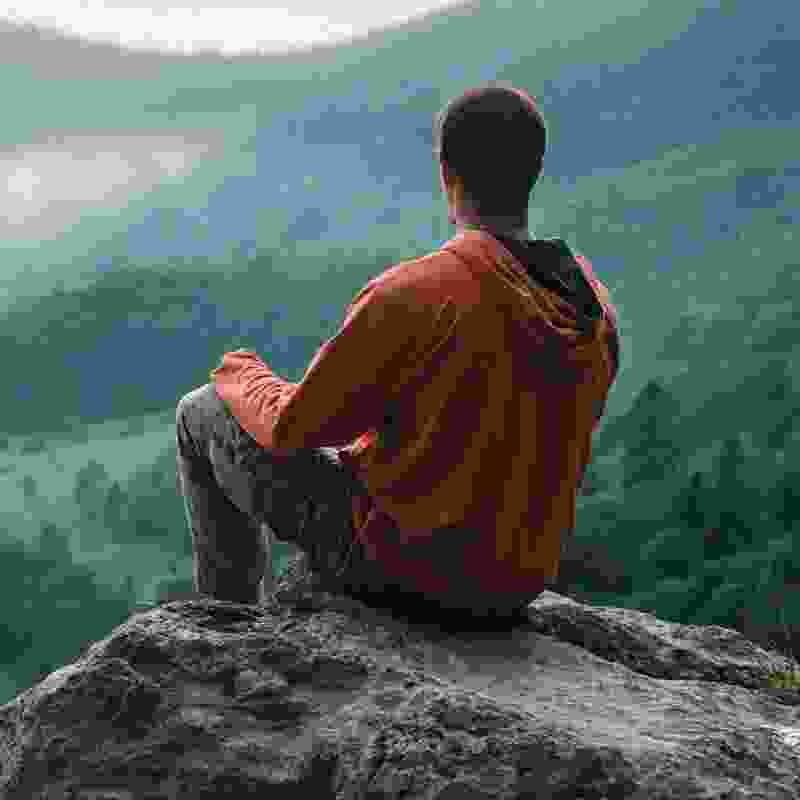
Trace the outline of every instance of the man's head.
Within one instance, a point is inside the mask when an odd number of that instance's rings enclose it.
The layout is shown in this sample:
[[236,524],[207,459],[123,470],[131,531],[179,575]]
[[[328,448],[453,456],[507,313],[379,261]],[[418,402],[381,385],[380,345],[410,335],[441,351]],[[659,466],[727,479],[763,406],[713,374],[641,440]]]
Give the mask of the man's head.
[[532,96],[506,82],[493,81],[467,91],[451,100],[444,109],[436,114],[434,122],[434,154],[439,159],[441,187],[448,197],[450,223],[462,220],[494,222],[514,221],[527,225],[527,212],[530,194],[541,172],[546,145],[546,131],[543,118]]

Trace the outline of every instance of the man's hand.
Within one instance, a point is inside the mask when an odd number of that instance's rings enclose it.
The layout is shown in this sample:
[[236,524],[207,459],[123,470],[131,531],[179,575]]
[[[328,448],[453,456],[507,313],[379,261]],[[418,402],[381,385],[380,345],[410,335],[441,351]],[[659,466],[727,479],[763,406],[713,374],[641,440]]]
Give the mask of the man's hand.
[[[215,374],[216,370],[222,367],[224,360],[224,354],[220,359],[219,366],[209,371],[209,377],[212,384],[215,382]],[[223,406],[227,415],[232,418],[234,416],[228,404],[225,400],[221,400]],[[249,348],[240,348],[231,352],[254,352]]]
[[[223,366],[224,360],[226,353],[221,356],[218,366],[216,368],[212,369],[210,373],[213,380],[213,372]],[[251,348],[239,348],[233,351],[227,351],[231,353],[246,352],[255,352],[255,350]]]
[[[209,376],[212,383],[215,381],[215,371],[223,366],[225,354],[223,354],[217,367],[213,368],[209,373]],[[239,348],[234,351],[228,351],[233,353],[240,352],[256,352],[251,348]],[[226,407],[227,410],[227,404]]]

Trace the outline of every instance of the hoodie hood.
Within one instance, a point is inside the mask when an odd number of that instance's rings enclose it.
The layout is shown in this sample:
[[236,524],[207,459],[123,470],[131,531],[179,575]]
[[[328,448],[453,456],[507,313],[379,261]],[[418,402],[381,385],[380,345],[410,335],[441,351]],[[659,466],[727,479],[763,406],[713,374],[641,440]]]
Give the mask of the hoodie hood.
[[503,237],[497,239],[501,244],[522,266],[531,280],[559,296],[573,311],[578,327],[587,327],[590,332],[594,323],[603,317],[603,308],[585,274],[572,251],[563,239],[545,239],[522,241]]
[[505,237],[499,238],[482,230],[464,230],[441,246],[466,264],[479,281],[481,302],[491,303],[507,311],[506,319],[513,329],[513,340],[523,343],[525,349],[538,354],[530,363],[545,385],[564,385],[596,380],[604,372],[613,380],[616,376],[619,355],[616,330],[616,313],[608,298],[608,289],[595,277],[588,259],[574,254],[564,239],[532,239],[525,241]]
[[584,369],[595,361],[599,352],[608,353],[603,345],[615,325],[614,314],[608,302],[607,290],[594,276],[588,261],[581,256],[576,256],[563,239],[535,239],[524,241],[495,236],[481,230],[465,230],[444,244],[442,249],[448,250],[469,266],[481,283],[481,302],[492,302],[508,310],[517,334],[529,340],[529,346],[551,356],[564,367],[570,364]]

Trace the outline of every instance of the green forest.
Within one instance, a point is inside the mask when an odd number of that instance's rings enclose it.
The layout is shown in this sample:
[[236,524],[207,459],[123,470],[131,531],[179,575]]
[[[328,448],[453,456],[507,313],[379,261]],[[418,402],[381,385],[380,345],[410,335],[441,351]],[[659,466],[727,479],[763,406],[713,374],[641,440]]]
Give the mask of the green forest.
[[[735,324],[750,321],[747,345],[738,337],[737,361],[729,378],[723,367],[709,401],[694,406],[689,388],[701,379],[693,362],[704,364],[729,353],[730,320],[683,317],[665,344],[672,362],[684,356],[687,366],[676,378],[648,380],[627,412],[609,421],[595,437],[594,454],[579,497],[577,526],[566,549],[556,590],[593,604],[647,610],[668,621],[735,628],[756,641],[800,658],[800,549],[793,547],[795,522],[800,516],[800,414],[792,352],[798,327],[796,315],[782,300],[790,290],[793,272],[783,269],[768,295],[737,306]],[[40,496],[45,490],[30,473],[19,476],[26,500],[26,525],[37,534],[25,542],[6,533],[0,567],[9,595],[24,597],[26,613],[4,617],[2,633],[8,680],[18,691],[79,655],[85,645],[102,637],[135,610],[192,592],[190,537],[176,481],[173,408],[158,415],[164,445],[151,461],[122,481],[112,479],[100,461],[91,458],[76,472],[70,496],[43,508]],[[144,572],[125,574],[125,548],[153,544],[161,558],[149,568],[154,591],[143,600]],[[116,550],[106,572],[121,575],[117,582],[100,579],[101,570],[75,561],[69,548],[77,529],[85,546],[97,552]],[[41,435],[21,438],[19,454],[47,452],[52,445]],[[134,417],[120,435],[120,442],[135,440],[148,426]],[[282,570],[287,548],[278,542],[275,572]],[[303,345],[305,357],[321,343],[310,338]],[[75,613],[81,614],[80,641],[75,636]],[[210,364],[222,350],[209,347]],[[35,633],[47,629],[46,647]],[[5,436],[0,446],[13,447],[12,439]]]
[[[0,80],[4,80],[3,166],[31,191],[6,197],[0,276],[0,358],[10,376],[0,439],[0,575],[11,611],[0,617],[0,704],[78,656],[139,609],[192,594],[191,540],[176,477],[175,409],[182,396],[203,383],[226,351],[248,346],[286,380],[299,381],[318,348],[338,330],[346,307],[365,283],[390,267],[431,252],[452,235],[432,147],[432,118],[455,93],[493,78],[527,88],[541,105],[548,125],[548,153],[528,209],[531,236],[562,238],[590,261],[618,310],[622,362],[578,500],[576,529],[567,535],[556,591],[595,605],[639,609],[678,623],[732,627],[757,642],[800,658],[800,548],[794,546],[800,508],[800,313],[796,238],[800,164],[797,160],[795,7],[701,0],[531,3],[483,3],[480,14],[441,14],[412,33],[398,29],[306,59],[169,58],[0,26]],[[285,566],[287,548],[278,543],[275,573]],[[453,40],[469,58],[453,60]],[[110,159],[88,158],[99,147]]]

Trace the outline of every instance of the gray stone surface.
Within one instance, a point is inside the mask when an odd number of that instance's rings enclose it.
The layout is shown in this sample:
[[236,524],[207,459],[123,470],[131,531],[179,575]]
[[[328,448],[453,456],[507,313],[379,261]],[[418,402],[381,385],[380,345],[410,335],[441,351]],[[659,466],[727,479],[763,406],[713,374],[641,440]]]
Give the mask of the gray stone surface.
[[797,800],[800,795],[800,691],[768,688],[771,673],[800,672],[798,663],[763,649],[727,628],[670,624],[643,612],[587,606],[548,590],[530,608],[530,623],[502,633],[445,633],[432,624],[411,623],[345,598],[299,589],[283,579],[276,601],[264,607],[244,606],[201,598],[169,603],[132,617],[80,657],[0,708],[0,797],[11,800],[204,800],[245,797],[362,800],[571,800],[700,798]]

